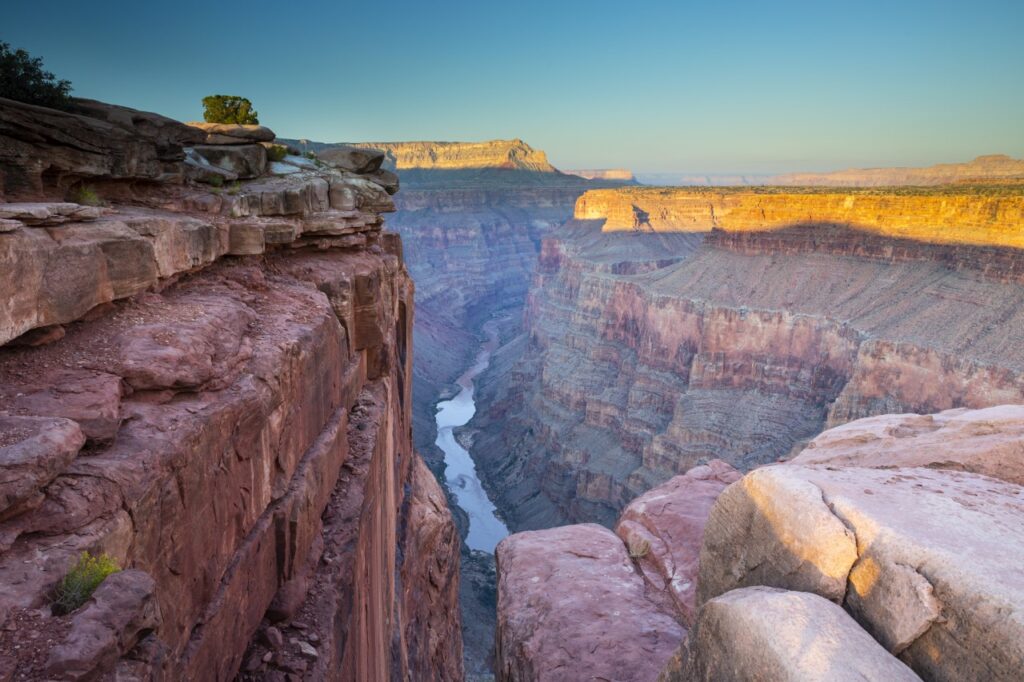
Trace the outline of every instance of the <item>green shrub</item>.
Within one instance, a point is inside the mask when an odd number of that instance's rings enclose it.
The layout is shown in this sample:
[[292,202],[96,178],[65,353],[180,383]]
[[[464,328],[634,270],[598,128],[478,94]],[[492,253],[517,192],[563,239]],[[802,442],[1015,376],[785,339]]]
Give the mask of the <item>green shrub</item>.
[[313,151],[306,151],[304,154],[305,158],[312,160],[316,160],[317,158],[317,154]]
[[284,159],[288,154],[288,149],[285,145],[274,144],[267,147],[267,151],[268,159],[273,162],[278,162]]
[[202,101],[204,108],[204,120],[209,123],[230,124],[258,124],[258,113],[252,109],[252,103],[246,98],[237,96],[221,95],[206,96]]
[[211,174],[208,179],[208,184],[215,188],[219,188],[223,186],[224,182],[223,176],[216,174]]
[[228,194],[233,196],[238,194],[241,190],[241,182],[236,180],[232,184],[228,190],[227,189]]
[[53,73],[43,70],[43,61],[39,58],[33,58],[24,49],[12,50],[9,44],[0,41],[0,97],[6,98],[32,104],[61,109],[69,108],[71,101],[69,94],[71,90],[71,83],[66,80],[57,80]]
[[54,598],[54,610],[61,615],[71,613],[85,604],[97,588],[108,576],[121,570],[116,561],[105,553],[94,557],[88,552],[83,552],[56,588]]
[[84,185],[79,185],[71,190],[69,196],[69,200],[75,203],[88,206],[100,206],[104,203],[94,188]]

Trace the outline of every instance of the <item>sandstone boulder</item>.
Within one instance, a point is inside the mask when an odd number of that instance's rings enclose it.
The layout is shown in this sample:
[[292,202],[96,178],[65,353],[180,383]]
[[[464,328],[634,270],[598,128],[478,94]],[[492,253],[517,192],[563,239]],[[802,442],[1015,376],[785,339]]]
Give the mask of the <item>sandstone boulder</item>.
[[397,193],[400,188],[400,180],[397,174],[389,170],[383,168],[370,173],[364,174],[364,177],[384,188],[389,195],[393,195]]
[[225,145],[195,145],[192,150],[212,165],[234,174],[240,179],[250,179],[262,175],[267,169],[268,162],[266,148],[259,144],[246,144],[229,146]]
[[693,468],[684,475],[678,476],[638,497],[625,508],[615,529],[639,564],[645,577],[659,589],[666,590],[672,595],[686,623],[692,623],[696,612],[696,589],[700,551],[706,522],[714,502],[727,485],[740,479],[741,474],[725,462],[714,460],[705,465]]
[[379,169],[385,158],[385,153],[379,150],[342,145],[325,150],[317,156],[323,161],[329,165],[342,170],[357,173],[371,173]]
[[982,474],[1024,486],[1024,405],[1004,405],[977,410],[955,409],[929,415],[904,414],[876,416],[858,420],[827,430],[810,442],[792,462],[796,464],[867,467],[871,468],[900,467],[927,467],[967,471]]
[[920,680],[918,676],[871,638],[842,608],[815,594],[762,587],[752,587],[732,591],[709,601],[702,606],[682,652],[681,672],[664,674],[663,681],[712,682],[741,682],[763,680],[775,682],[859,682],[865,680],[891,682]]
[[512,681],[605,679],[642,681],[655,680],[686,632],[676,620],[672,609],[646,597],[644,580],[638,575],[622,541],[610,531],[593,523],[515,534],[502,541],[497,547],[498,583],[498,618],[496,640],[496,671],[499,679]]
[[13,515],[37,502],[42,502],[38,491],[66,469],[86,441],[77,423],[66,419],[12,416],[0,415],[0,520]]
[[205,133],[206,144],[218,145],[223,144],[246,144],[254,142],[272,142],[276,136],[272,130],[262,125],[248,124],[224,124],[201,122],[189,122],[185,124]]
[[762,585],[813,592],[841,604],[881,643],[921,675],[932,680],[1014,679],[1024,667],[1024,574],[1019,570],[1024,554],[1024,488],[976,474],[917,468],[896,469],[828,468],[783,465],[756,470],[731,486],[718,499],[709,518],[700,559],[699,604],[739,587]]
[[51,651],[47,664],[48,679],[65,680],[96,679],[112,670],[119,657],[131,650],[143,635],[160,624],[159,608],[154,594],[156,586],[152,577],[140,570],[126,570],[108,576],[95,591],[89,604],[75,615],[67,639]]

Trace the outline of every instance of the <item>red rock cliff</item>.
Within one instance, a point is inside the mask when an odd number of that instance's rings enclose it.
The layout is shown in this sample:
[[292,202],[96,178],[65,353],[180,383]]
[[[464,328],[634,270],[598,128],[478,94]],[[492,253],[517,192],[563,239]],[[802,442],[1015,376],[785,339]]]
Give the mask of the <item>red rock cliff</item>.
[[[78,116],[0,100],[1,187],[6,197],[34,201],[0,204],[0,362],[0,619],[1,670],[40,679],[118,678],[179,680],[274,679],[460,679],[463,665],[458,610],[458,538],[442,493],[410,442],[413,285],[405,269],[399,237],[382,231],[381,213],[394,208],[385,188],[350,168],[319,165],[294,156],[269,165],[257,131],[239,129],[215,138],[158,116],[98,105]],[[69,616],[50,615],[50,591],[82,551],[110,554],[125,570],[108,579],[90,602]],[[106,202],[100,208],[61,201],[84,181]]]

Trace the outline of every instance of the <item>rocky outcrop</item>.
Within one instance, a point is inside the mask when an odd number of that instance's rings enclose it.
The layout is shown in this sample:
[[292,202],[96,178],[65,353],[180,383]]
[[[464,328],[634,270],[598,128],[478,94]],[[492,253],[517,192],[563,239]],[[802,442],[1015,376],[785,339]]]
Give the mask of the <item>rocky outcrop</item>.
[[[162,138],[160,156],[148,125],[164,119],[136,111],[134,133],[116,107],[114,123],[46,110],[34,118],[32,155],[19,158],[7,177],[48,179],[38,167],[59,167],[60,183],[24,182],[16,186],[45,209],[3,206],[14,228],[0,235],[0,288],[9,293],[0,309],[0,356],[0,465],[18,485],[2,488],[4,507],[0,514],[0,613],[13,627],[0,629],[1,677],[15,669],[31,678],[229,679],[238,674],[270,679],[288,674],[310,679],[458,679],[462,671],[455,525],[411,444],[413,285],[406,272],[398,236],[382,232],[382,213],[394,207],[385,188],[359,175],[291,157],[259,177],[224,190],[188,181],[184,150]],[[85,609],[69,616],[49,615],[50,590],[82,551],[107,554],[127,570],[108,579]],[[103,209],[85,214],[52,196],[67,178],[97,178]],[[81,130],[96,137],[88,158],[69,153],[59,141]],[[125,150],[161,161],[160,177],[129,168]],[[23,149],[6,128],[0,131],[0,149]],[[254,658],[245,654],[267,639],[276,646]],[[12,118],[23,106],[0,103],[0,117]]]
[[873,469],[787,465],[756,470],[727,490],[718,500],[707,523],[697,591],[702,602],[739,587],[761,585],[812,592],[843,605],[881,644],[928,680],[1014,679],[1024,661],[1024,590],[1007,557],[1024,557],[1024,545],[1016,530],[1024,520],[1022,487],[975,474],[919,468]]
[[[629,500],[671,477],[717,457],[744,471],[785,457],[826,428],[871,415],[905,412],[922,413],[1024,402],[1024,356],[1013,336],[1022,325],[1024,251],[1004,246],[972,247],[895,238],[877,231],[901,231],[930,213],[936,235],[972,234],[977,242],[1011,243],[1024,220],[1013,217],[1021,205],[1018,193],[997,198],[956,188],[951,195],[862,193],[843,198],[829,192],[787,195],[794,203],[761,216],[758,201],[776,202],[777,193],[622,189],[589,191],[576,205],[580,215],[593,216],[601,205],[615,215],[595,220],[574,220],[545,238],[526,307],[525,333],[507,346],[508,358],[480,378],[477,414],[470,423],[472,450],[490,492],[512,529],[531,529],[572,521],[597,521],[610,526]],[[638,204],[656,231],[608,228],[623,207],[632,214],[633,201],[663,193],[672,199],[663,204]],[[834,223],[859,208],[862,198],[874,212],[875,234]],[[826,221],[775,229],[776,219]],[[683,214],[681,207],[703,217],[672,229]],[[735,227],[711,229],[711,212],[725,224]]]
[[1024,161],[1000,154],[978,156],[970,162],[941,164],[927,167],[851,169],[826,173],[795,173],[776,176],[769,179],[766,184],[786,185],[860,187],[889,187],[903,185],[928,186],[960,182],[983,183],[1013,180],[1024,183]]
[[716,682],[755,680],[785,680],[808,682],[879,680],[912,682],[920,679],[908,667],[892,656],[859,627],[853,619],[838,606],[814,594],[785,591],[762,587],[753,587],[733,591],[707,602],[701,609],[699,619],[689,634],[680,669],[663,675],[661,681]]
[[502,541],[497,550],[499,583],[496,676],[502,681],[603,679],[626,680],[653,680],[679,645],[685,632],[668,603],[661,604],[647,594],[643,578],[638,574],[622,541],[604,527],[590,524],[517,534]]
[[[786,463],[759,468],[740,479],[719,461],[678,477],[632,502],[616,526],[623,543],[616,546],[601,527],[590,524],[512,535],[499,546],[499,679],[557,679],[557,664],[571,660],[577,671],[608,665],[601,646],[586,647],[576,641],[584,635],[597,645],[603,633],[618,631],[617,596],[561,575],[590,575],[598,565],[621,569],[621,577],[604,579],[618,587],[646,582],[645,601],[631,601],[634,632],[663,632],[656,619],[667,612],[690,629],[678,651],[667,658],[661,649],[636,642],[615,652],[615,659],[635,671],[627,679],[692,680],[971,679],[1015,680],[1024,661],[1024,594],[1016,567],[1024,553],[1019,529],[1024,518],[1024,488],[1019,484],[964,471],[950,455],[964,448],[966,464],[1002,456],[1010,479],[1024,455],[1019,450],[994,448],[994,442],[1013,443],[1013,425],[1021,422],[1016,406],[930,416],[939,424],[960,423],[926,430],[920,416],[894,415],[863,420],[822,434],[810,452],[814,463]],[[694,585],[697,599],[665,599],[665,566],[675,565],[674,583]],[[893,457],[882,458],[877,427],[885,422]],[[943,445],[926,436],[948,427],[951,440]],[[863,458],[850,433],[874,434],[861,440]]]
[[688,626],[694,622],[696,611],[696,580],[705,525],[712,506],[723,490],[742,476],[735,469],[720,460],[712,460],[709,464],[693,468],[684,475],[675,477],[635,499],[626,507],[615,526],[615,532],[622,540],[651,586],[671,596],[683,622]]

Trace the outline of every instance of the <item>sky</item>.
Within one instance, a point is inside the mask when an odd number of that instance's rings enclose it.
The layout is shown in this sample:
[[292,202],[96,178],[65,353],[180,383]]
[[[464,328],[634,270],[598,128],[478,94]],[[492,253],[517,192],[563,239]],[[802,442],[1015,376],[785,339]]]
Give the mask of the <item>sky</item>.
[[964,161],[981,154],[1002,153],[1024,158],[1024,0],[751,1],[727,0],[624,1],[518,0],[505,2],[428,0],[247,2],[3,0],[0,40],[43,58],[48,69],[73,82],[74,94],[160,113],[183,120],[201,119],[201,98],[214,92],[251,98],[262,122],[282,137],[348,141],[524,139],[562,168],[628,167],[637,172],[763,173]]

